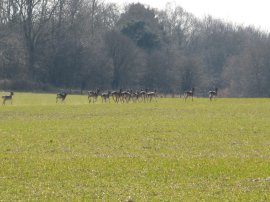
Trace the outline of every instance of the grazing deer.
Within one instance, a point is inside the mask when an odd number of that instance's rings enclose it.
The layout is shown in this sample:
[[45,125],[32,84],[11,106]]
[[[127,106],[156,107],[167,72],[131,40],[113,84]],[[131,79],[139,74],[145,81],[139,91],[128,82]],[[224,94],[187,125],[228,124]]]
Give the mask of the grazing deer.
[[95,103],[97,100],[100,90],[99,88],[95,91],[88,91],[88,98],[89,104],[91,102]]
[[211,91],[208,92],[210,101],[212,101],[212,99],[216,97],[218,93],[218,88],[214,88],[216,89],[213,91],[209,90]]
[[14,94],[13,92],[10,92],[10,95],[6,95],[2,96],[3,101],[2,105],[5,105],[5,102],[8,100],[10,100],[12,105],[12,97]]
[[62,102],[65,101],[67,94],[66,92],[60,92],[62,93],[58,93],[56,97],[56,104],[58,101],[59,98]]
[[192,102],[193,100],[193,99],[195,88],[193,88],[189,91],[185,91],[184,96],[185,102],[187,98],[190,97],[192,98]]

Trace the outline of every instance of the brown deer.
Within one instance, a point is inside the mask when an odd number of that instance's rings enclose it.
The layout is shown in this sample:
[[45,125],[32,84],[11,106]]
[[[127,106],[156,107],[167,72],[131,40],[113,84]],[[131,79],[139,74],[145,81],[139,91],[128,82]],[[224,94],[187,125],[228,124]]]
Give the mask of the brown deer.
[[157,91],[155,90],[152,92],[147,92],[147,94],[146,94],[149,102],[151,102],[154,97],[156,102],[157,100]]
[[103,93],[101,94],[102,102],[102,103],[105,102],[105,104],[108,100],[110,104],[110,97],[111,93],[109,90],[107,93]]
[[100,92],[100,89],[99,88],[95,90],[97,91],[88,91],[88,98],[89,104],[91,102],[95,103],[97,100],[98,96]]
[[61,102],[65,101],[67,94],[66,92],[60,92],[62,93],[58,93],[56,97],[56,104],[58,101],[59,100],[63,101]]
[[131,90],[126,90],[128,91],[122,91],[121,94],[121,100],[124,104],[124,102],[128,103],[129,102],[131,98],[132,92]]
[[185,91],[184,96],[185,102],[187,98],[190,97],[192,98],[192,102],[193,100],[193,99],[195,88],[194,87],[189,91]]
[[139,99],[140,97],[142,102],[143,100],[145,102],[147,98],[148,89],[143,90],[142,88],[140,92],[139,90]]
[[111,95],[115,103],[118,103],[120,101],[122,92],[122,89],[118,90],[120,91],[113,91],[112,90]]
[[9,100],[11,101],[11,105],[12,103],[12,98],[14,94],[14,92],[10,92],[10,95],[6,95],[2,96],[2,97],[3,100],[2,105],[5,105],[5,103],[8,99]]
[[212,101],[212,99],[216,97],[218,94],[218,88],[214,88],[216,89],[213,91],[209,90],[211,91],[208,92],[210,101]]

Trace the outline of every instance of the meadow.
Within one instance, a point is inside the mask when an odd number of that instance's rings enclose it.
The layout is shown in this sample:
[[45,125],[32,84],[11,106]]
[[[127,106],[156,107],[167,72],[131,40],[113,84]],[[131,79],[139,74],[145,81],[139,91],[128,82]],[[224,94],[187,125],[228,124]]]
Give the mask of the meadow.
[[55,103],[55,94],[14,93],[13,104],[8,103],[4,106],[0,106],[0,201],[181,201],[270,201],[270,99],[231,99],[219,98],[212,102],[205,98],[201,98],[185,101],[179,98],[159,98],[157,102],[120,104],[111,103],[102,104],[100,100],[94,104],[89,104],[86,96],[69,95],[64,103]]

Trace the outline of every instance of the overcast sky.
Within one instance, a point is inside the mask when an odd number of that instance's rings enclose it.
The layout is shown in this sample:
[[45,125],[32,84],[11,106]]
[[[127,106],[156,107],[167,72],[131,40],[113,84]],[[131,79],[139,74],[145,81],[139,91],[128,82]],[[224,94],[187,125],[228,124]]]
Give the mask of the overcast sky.
[[184,8],[184,9],[198,17],[203,17],[209,14],[214,17],[234,23],[246,25],[252,25],[263,30],[270,31],[270,0],[208,0],[155,0],[104,0],[107,2],[114,2],[122,5],[127,4],[133,2],[140,2],[155,8],[164,9],[167,2],[171,2],[175,5],[178,5]]

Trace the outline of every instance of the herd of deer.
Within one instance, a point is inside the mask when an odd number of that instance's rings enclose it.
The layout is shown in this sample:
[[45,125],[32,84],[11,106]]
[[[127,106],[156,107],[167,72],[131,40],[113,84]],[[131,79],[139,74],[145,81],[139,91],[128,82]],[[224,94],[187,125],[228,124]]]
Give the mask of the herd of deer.
[[[129,101],[136,102],[150,102],[153,100],[157,101],[157,94],[156,90],[154,91],[148,91],[146,88],[145,90],[141,89],[140,91],[134,91],[130,90],[124,91],[121,89],[118,91],[109,91],[101,93],[99,88],[94,91],[88,91],[88,99],[89,103],[95,103],[97,100],[99,95],[101,97],[102,101],[102,103],[110,102],[110,96],[116,104],[120,102],[125,103],[131,102]],[[185,91],[184,93],[184,97],[185,101],[190,97],[193,102],[193,99],[195,88],[193,88],[189,91]],[[10,101],[12,104],[12,98],[14,94],[15,93],[11,92],[9,93],[11,94],[2,96],[3,101],[1,105],[5,105],[6,101]],[[59,100],[63,102],[66,98],[68,92],[62,92],[57,94],[56,99],[56,104]],[[216,90],[210,90],[208,93],[210,101],[217,96],[218,92],[217,88],[214,89]]]
[[146,88],[145,90],[141,89],[140,91],[136,91],[130,90],[124,91],[121,89],[118,91],[109,91],[102,93],[100,93],[100,89],[98,89],[94,91],[88,91],[88,99],[89,103],[95,103],[97,100],[97,98],[100,94],[103,103],[104,102],[110,102],[110,96],[116,104],[117,103],[121,102],[124,103],[126,102],[127,103],[131,101],[134,102],[150,102],[153,100],[158,101],[156,100],[157,96],[157,93],[155,89],[155,91],[151,91],[149,92]]
[[[118,91],[109,91],[101,93],[99,88],[94,91],[88,91],[88,99],[89,103],[95,103],[97,100],[99,95],[101,97],[102,101],[102,103],[110,102],[110,98],[111,96],[115,103],[123,102],[121,103],[133,101],[134,102],[139,101],[150,102],[153,100],[155,100],[156,102],[157,95],[156,91],[150,92],[149,93],[147,89],[145,90],[143,90],[134,92],[131,90],[124,91],[121,89]],[[57,104],[58,100],[64,101],[67,95],[67,93],[65,92],[60,92],[62,93],[58,93],[56,97],[56,102]]]

